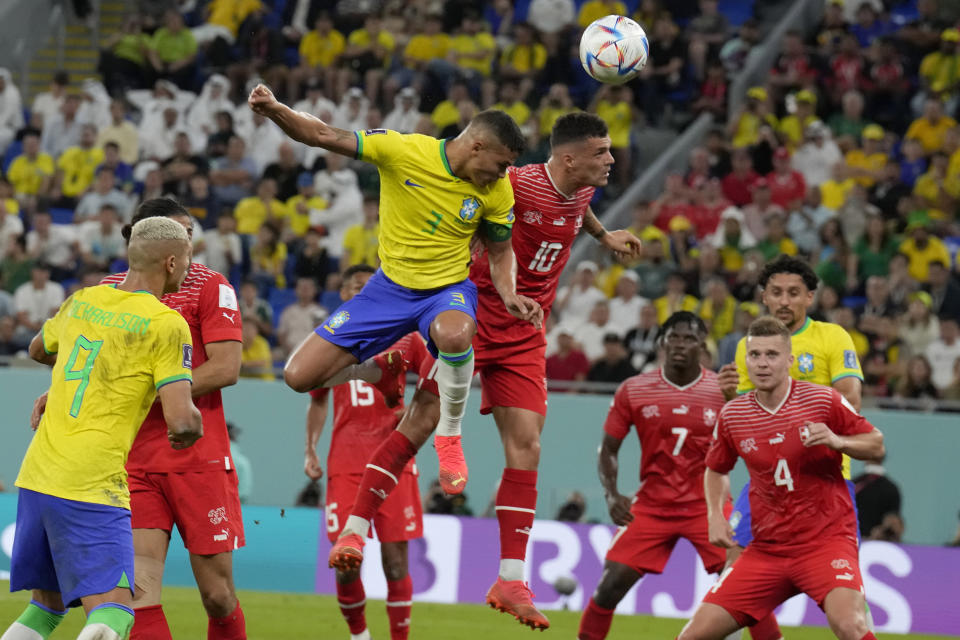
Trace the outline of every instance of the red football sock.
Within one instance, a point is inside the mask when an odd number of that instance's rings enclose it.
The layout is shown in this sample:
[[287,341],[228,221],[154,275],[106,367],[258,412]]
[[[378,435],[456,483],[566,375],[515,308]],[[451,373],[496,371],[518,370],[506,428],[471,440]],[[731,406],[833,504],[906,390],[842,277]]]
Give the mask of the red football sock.
[[235,610],[226,616],[218,618],[209,617],[207,636],[208,640],[246,640],[247,636],[245,626],[245,620],[243,612],[238,601]]
[[524,560],[530,531],[534,520],[537,496],[537,471],[532,471],[506,468],[503,473],[496,499],[496,514],[498,519],[501,551],[500,558]]
[[860,639],[862,640],[877,640],[877,639],[873,632],[869,632]]
[[129,640],[172,640],[172,636],[161,605],[134,608],[135,617]]
[[749,627],[750,636],[754,640],[778,640],[783,636],[773,613],[770,614],[753,625]]
[[371,521],[390,492],[395,488],[399,477],[408,461],[417,453],[417,449],[400,431],[393,431],[375,452],[367,465],[359,487],[352,515]]
[[387,593],[386,606],[390,629],[391,640],[407,640],[409,632],[413,590],[411,577],[408,575],[402,579],[394,581],[387,581]]
[[605,609],[598,606],[591,597],[582,615],[577,636],[578,640],[603,640],[608,634],[612,621],[614,613],[614,609]]
[[358,578],[348,583],[337,583],[337,598],[343,616],[349,628],[351,634],[358,634],[364,631],[367,627],[365,619],[365,593],[362,581]]

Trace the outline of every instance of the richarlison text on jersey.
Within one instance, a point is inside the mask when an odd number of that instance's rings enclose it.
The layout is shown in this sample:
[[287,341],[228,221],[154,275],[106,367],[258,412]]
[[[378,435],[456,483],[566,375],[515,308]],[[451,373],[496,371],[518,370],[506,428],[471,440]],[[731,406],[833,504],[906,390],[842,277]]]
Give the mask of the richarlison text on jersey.
[[132,313],[118,313],[111,311],[107,311],[80,300],[74,300],[71,311],[71,317],[107,328],[117,328],[141,335],[145,335],[151,322],[151,318],[145,318]]

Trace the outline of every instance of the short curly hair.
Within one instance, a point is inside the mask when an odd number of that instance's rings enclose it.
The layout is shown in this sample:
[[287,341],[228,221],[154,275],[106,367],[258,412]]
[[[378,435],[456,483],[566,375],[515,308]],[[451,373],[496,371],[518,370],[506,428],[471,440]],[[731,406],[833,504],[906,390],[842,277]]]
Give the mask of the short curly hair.
[[819,279],[813,269],[808,262],[796,257],[781,254],[776,258],[766,264],[761,272],[758,283],[761,289],[765,289],[770,278],[774,275],[783,273],[799,275],[802,279],[806,287],[811,291],[815,291],[819,284]]

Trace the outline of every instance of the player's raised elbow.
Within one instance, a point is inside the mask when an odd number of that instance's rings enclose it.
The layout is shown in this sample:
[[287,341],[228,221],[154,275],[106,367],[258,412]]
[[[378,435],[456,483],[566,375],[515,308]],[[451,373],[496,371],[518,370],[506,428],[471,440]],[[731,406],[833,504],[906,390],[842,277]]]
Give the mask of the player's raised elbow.
[[31,359],[41,363],[48,363],[49,357],[44,347],[43,342],[42,333],[38,333],[31,341],[28,348],[28,353]]

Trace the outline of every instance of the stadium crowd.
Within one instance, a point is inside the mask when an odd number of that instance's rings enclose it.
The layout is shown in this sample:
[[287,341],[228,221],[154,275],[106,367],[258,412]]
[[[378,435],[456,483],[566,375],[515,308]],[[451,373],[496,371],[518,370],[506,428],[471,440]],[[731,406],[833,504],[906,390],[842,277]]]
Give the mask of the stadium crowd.
[[[743,106],[727,121],[727,86],[761,36],[757,20],[719,9],[717,0],[690,2],[575,0],[329,3],[306,0],[212,0],[171,4],[147,3],[100,52],[102,80],[86,79],[75,93],[65,72],[25,110],[9,72],[0,71],[0,285],[0,354],[18,353],[69,292],[123,267],[124,245],[120,230],[139,201],[161,195],[175,196],[195,215],[194,256],[238,285],[244,321],[244,375],[272,378],[273,367],[338,304],[339,274],[353,263],[377,264],[377,175],[375,169],[291,141],[271,122],[251,112],[244,99],[251,84],[262,79],[285,101],[345,129],[387,128],[447,137],[457,135],[478,109],[502,108],[521,125],[531,145],[519,164],[546,159],[548,134],[557,117],[579,108],[594,111],[607,121],[613,143],[615,180],[593,203],[598,210],[634,178],[631,148],[640,125],[680,126],[704,110],[722,122],[692,154],[686,175],[669,175],[660,198],[637,205],[632,230],[646,242],[645,257],[633,265],[580,263],[550,320],[548,375],[563,389],[573,381],[617,382],[655,364],[657,327],[675,310],[694,310],[709,324],[711,367],[729,362],[748,322],[762,312],[755,287],[760,265],[781,252],[810,258],[822,280],[815,316],[840,323],[852,334],[863,363],[866,395],[960,399],[960,283],[954,260],[960,187],[960,129],[955,121],[960,84],[958,17],[949,2],[827,1],[823,23],[811,34],[789,33],[765,86],[750,89]],[[640,79],[624,87],[600,87],[581,70],[576,45],[583,26],[608,13],[633,15],[648,31],[652,56]]]

